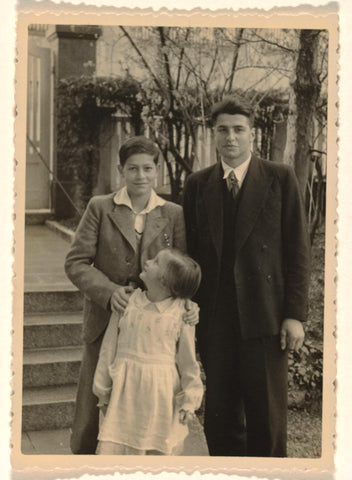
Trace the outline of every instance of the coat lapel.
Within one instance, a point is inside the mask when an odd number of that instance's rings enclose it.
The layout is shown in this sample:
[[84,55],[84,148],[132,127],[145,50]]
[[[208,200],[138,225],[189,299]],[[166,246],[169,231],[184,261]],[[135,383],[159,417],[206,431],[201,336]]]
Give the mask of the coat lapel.
[[131,210],[127,206],[123,205],[115,205],[113,211],[107,214],[119,230],[132,247],[135,252],[137,248],[136,236],[134,228],[134,221],[133,216]]
[[256,157],[252,157],[244,183],[236,219],[235,254],[236,255],[252,230],[260,212],[264,206],[266,198],[273,180],[273,175],[264,169],[260,160]]
[[142,252],[145,251],[152,242],[160,233],[165,227],[168,223],[168,219],[162,216],[161,206],[157,207],[147,214],[145,226],[142,238],[142,242],[141,246]]
[[221,258],[222,245],[223,241],[223,198],[222,179],[221,177],[222,169],[219,161],[214,167],[210,175],[203,191],[204,193],[204,201],[206,206],[206,210],[208,214],[209,226],[211,234],[219,259]]

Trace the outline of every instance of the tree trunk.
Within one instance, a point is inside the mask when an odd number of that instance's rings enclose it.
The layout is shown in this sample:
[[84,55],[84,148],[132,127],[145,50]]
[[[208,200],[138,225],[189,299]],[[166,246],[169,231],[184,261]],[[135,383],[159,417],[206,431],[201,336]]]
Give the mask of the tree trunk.
[[319,38],[319,30],[301,30],[300,35],[299,48],[296,67],[296,76],[292,86],[293,91],[291,92],[288,125],[287,145],[285,151],[285,163],[293,164],[299,182],[302,195],[305,199],[309,171],[310,151],[314,148],[313,141],[313,126],[317,103],[319,98],[321,86],[319,79],[318,68]]
[[283,163],[287,164],[295,168],[296,135],[297,112],[296,103],[296,97],[293,87],[290,91],[289,102],[289,106],[287,122],[286,143],[284,153]]

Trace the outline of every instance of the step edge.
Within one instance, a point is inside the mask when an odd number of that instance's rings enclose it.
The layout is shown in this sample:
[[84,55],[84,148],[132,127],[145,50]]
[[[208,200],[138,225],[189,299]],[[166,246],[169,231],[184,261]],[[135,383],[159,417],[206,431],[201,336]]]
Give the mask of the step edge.
[[79,312],[44,312],[36,313],[24,314],[23,321],[24,326],[41,326],[64,325],[68,325],[83,324],[83,311]]
[[[50,386],[34,387],[28,387],[23,389],[22,398],[22,407],[29,407],[39,405],[46,405],[75,402],[76,395],[77,391],[77,384],[71,384],[67,385]],[[43,396],[44,394],[49,398],[44,399],[39,397]],[[60,390],[67,390],[63,393],[59,393]],[[27,398],[30,396],[32,398]]]
[[33,284],[24,283],[24,294],[29,294],[58,293],[62,294],[69,293],[80,293],[79,289],[68,282],[67,285],[65,281],[65,283],[52,283],[43,285]]
[[[24,349],[23,354],[23,366],[32,365],[43,365],[57,363],[66,363],[79,362],[82,360],[82,356],[84,345],[66,345],[68,346],[46,347],[32,348],[28,349]],[[56,351],[62,352],[63,356],[66,352],[66,358],[60,359],[54,358],[50,358],[50,355],[53,355]],[[31,356],[31,357],[36,355],[39,358],[31,360],[27,357]],[[45,356],[49,357],[45,362],[41,357]],[[74,357],[74,358],[67,358],[69,355]],[[78,356],[75,359],[75,354]]]

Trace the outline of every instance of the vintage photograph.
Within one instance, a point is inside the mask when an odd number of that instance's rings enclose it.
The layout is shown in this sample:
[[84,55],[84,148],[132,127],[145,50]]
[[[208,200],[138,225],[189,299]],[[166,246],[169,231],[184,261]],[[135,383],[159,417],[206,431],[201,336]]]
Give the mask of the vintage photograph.
[[[331,166],[337,158],[329,158],[329,93],[336,78],[331,73],[331,32],[328,28],[247,26],[142,24],[28,22],[26,45],[25,117],[22,142],[25,159],[23,302],[21,345],[20,451],[22,459],[45,455],[127,456],[260,458],[265,459],[320,459],[324,457],[323,416],[334,417],[331,375],[325,384],[326,346],[334,353],[332,334],[335,318],[326,315],[326,273],[327,233],[332,224],[329,189]],[[326,388],[329,401],[322,402]]]

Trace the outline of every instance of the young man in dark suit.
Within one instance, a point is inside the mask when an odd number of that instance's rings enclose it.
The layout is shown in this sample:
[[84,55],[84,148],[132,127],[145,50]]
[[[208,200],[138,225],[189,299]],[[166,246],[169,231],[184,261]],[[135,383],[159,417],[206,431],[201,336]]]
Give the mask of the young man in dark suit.
[[229,97],[212,108],[212,119],[217,150],[221,160],[212,166],[189,176],[185,186],[184,205],[188,251],[199,263],[202,269],[202,281],[196,300],[200,307],[200,319],[197,329],[198,346],[206,375],[205,431],[210,455],[278,457],[286,456],[287,417],[287,349],[298,349],[303,345],[304,333],[302,323],[306,317],[310,262],[310,250],[304,209],[295,172],[287,165],[261,160],[250,152],[254,138],[253,113],[249,105]]

